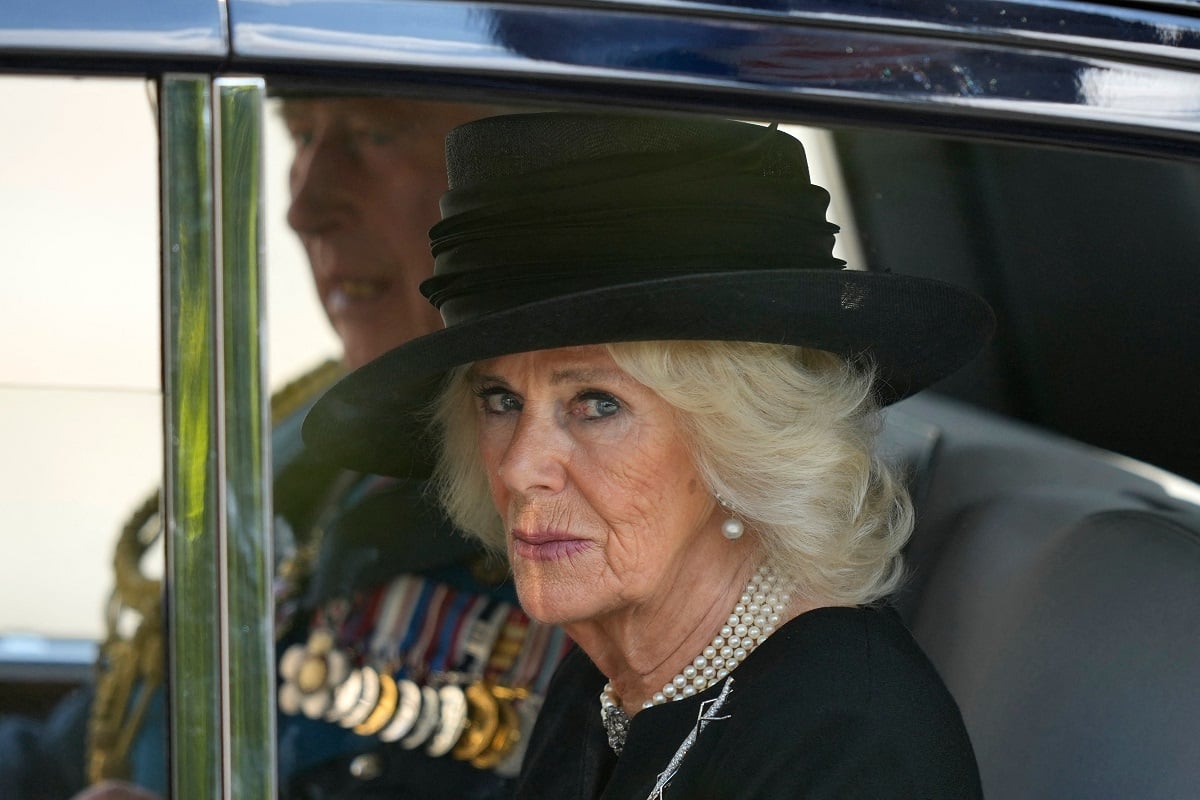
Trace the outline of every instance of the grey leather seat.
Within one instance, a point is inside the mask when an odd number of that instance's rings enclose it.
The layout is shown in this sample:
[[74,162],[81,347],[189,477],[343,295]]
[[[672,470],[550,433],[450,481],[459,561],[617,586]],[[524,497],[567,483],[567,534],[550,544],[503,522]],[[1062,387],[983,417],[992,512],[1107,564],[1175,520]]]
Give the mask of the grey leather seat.
[[889,411],[888,436],[898,456],[912,465],[918,524],[909,554],[914,578],[899,600],[901,611],[959,702],[979,760],[985,795],[991,800],[1034,800],[1040,798],[1134,798],[1150,800],[1200,797],[1200,509],[1178,496],[1197,489],[1180,481],[1173,496],[1169,478],[1140,474],[1096,451],[938,398],[914,398]]

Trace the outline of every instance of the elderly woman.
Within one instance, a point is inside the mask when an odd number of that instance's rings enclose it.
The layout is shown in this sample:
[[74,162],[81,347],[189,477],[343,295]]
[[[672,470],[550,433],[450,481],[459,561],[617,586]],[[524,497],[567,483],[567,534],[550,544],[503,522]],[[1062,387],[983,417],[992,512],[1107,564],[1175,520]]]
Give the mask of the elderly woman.
[[401,475],[422,468],[432,451],[446,507],[458,525],[507,554],[524,609],[535,619],[563,625],[578,645],[556,673],[527,753],[519,795],[552,798],[971,798],[981,794],[974,759],[958,710],[928,661],[884,601],[902,579],[901,552],[913,522],[904,486],[874,452],[877,409],[948,374],[973,355],[991,330],[991,313],[982,301],[954,287],[888,274],[845,270],[832,255],[834,227],[824,220],[829,195],[811,184],[801,143],[775,129],[728,121],[577,114],[539,114],[494,118],[459,127],[448,139],[449,192],[432,235],[437,268],[421,289],[442,312],[447,329],[402,346],[343,380],[311,412],[305,436],[335,460],[373,472]]

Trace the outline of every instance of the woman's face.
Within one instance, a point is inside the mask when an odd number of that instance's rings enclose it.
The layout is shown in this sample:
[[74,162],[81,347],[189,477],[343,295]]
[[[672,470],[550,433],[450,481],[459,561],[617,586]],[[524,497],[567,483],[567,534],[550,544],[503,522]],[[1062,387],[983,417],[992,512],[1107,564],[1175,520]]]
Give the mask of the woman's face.
[[636,606],[649,605],[675,591],[689,595],[689,582],[698,580],[695,545],[699,537],[720,537],[717,507],[694,466],[670,405],[620,369],[603,346],[585,346],[511,355],[476,363],[471,379],[478,398],[479,444],[495,505],[505,523],[509,555],[522,604],[531,617],[560,624],[595,619]]

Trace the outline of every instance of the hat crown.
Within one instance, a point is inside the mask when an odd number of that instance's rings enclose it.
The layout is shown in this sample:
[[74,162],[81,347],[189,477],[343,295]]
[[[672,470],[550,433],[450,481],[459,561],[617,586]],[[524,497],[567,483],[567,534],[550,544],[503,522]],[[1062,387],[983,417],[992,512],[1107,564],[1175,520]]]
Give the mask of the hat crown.
[[777,268],[838,269],[845,265],[831,255],[836,227],[824,219],[830,195],[811,183],[803,146],[794,138],[773,128],[726,120],[600,114],[540,113],[487,118],[456,128],[446,139],[450,190],[442,199],[443,221],[431,230],[436,270],[422,288],[449,325],[519,305],[586,290],[638,283],[671,275]]
[[810,180],[803,146],[794,138],[773,128],[722,119],[583,113],[546,113],[495,116],[459,126],[448,134],[446,141],[447,182],[452,192],[468,190],[483,184],[518,180],[524,176],[598,163],[620,166],[623,162],[634,170],[646,169],[637,163],[638,157],[655,159],[660,169],[675,160],[694,161],[747,147],[748,141],[765,140],[769,146],[757,149],[762,175]]

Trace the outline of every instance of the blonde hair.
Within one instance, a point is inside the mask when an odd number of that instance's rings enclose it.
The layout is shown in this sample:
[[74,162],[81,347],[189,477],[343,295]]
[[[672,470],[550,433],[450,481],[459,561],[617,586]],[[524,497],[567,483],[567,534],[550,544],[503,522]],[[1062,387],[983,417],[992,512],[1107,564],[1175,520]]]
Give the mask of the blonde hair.
[[[712,492],[722,497],[760,542],[765,559],[807,599],[824,604],[866,605],[895,591],[903,575],[901,550],[912,530],[912,506],[901,480],[874,450],[879,417],[871,392],[872,375],[829,353],[791,346],[742,342],[672,341],[623,343],[606,345],[618,366],[673,406],[697,467]],[[434,413],[444,441],[436,477],[442,501],[452,521],[496,549],[504,549],[502,522],[493,507],[476,442],[476,409],[466,366],[451,374]]]

